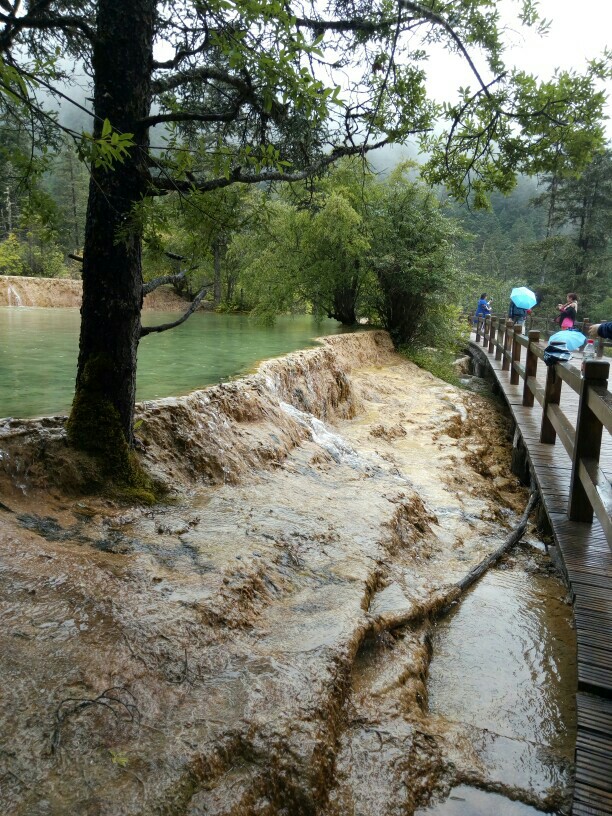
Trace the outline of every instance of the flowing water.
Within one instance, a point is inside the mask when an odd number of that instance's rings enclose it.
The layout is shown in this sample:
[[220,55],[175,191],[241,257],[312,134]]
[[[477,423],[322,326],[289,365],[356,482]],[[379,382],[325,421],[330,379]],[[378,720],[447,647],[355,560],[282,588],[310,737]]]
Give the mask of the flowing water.
[[0,536],[0,669],[5,679],[0,707],[6,749],[0,752],[0,811],[20,816],[317,816],[516,816],[568,812],[574,727],[575,650],[565,589],[533,532],[461,599],[454,584],[501,543],[526,503],[526,492],[510,474],[509,423],[489,399],[450,387],[393,354],[382,332],[328,338],[323,347],[264,363],[253,377],[139,407],[144,462],[159,477],[181,488],[172,502],[149,508],[124,507],[105,497],[73,500],[36,487],[43,465],[55,476],[65,447],[46,436],[50,423],[34,423],[46,441],[43,460],[16,458],[28,439],[24,422],[0,436],[0,465],[18,462],[19,485],[2,497]]
[[[201,387],[241,375],[254,368],[260,360],[315,345],[314,338],[343,331],[341,325],[329,319],[318,322],[309,316],[280,317],[274,327],[261,327],[245,315],[220,315],[208,312],[198,312],[182,325],[172,330],[143,338],[139,347],[137,400],[151,400],[166,396],[184,394]],[[77,362],[80,315],[78,309],[8,308],[0,308],[0,416],[26,417],[61,414],[69,410],[72,399]],[[162,324],[178,318],[176,313],[155,312],[142,315],[144,325]]]
[[[487,816],[491,813],[515,815],[539,813],[529,804],[548,801],[549,805],[560,804],[555,794],[571,783],[570,771],[576,738],[575,697],[576,683],[576,643],[565,588],[535,539],[519,547],[475,586],[457,608],[437,624],[432,639],[432,659],[429,669],[429,711],[431,727],[446,736],[446,761],[454,761],[454,780],[479,780],[481,790],[462,785],[418,815]],[[506,799],[494,791],[507,793]]]

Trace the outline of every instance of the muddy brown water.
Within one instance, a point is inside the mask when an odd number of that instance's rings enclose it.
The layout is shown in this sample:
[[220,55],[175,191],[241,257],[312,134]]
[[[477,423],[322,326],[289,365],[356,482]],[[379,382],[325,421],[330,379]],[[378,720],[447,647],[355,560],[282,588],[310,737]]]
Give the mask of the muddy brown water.
[[[509,473],[511,427],[492,400],[442,383],[394,354],[385,335],[329,337],[324,347],[266,363],[253,378],[140,408],[144,461],[177,489],[173,502],[152,508],[124,507],[106,498],[68,498],[48,466],[60,459],[62,423],[8,427],[0,438],[2,488],[0,526],[0,666],[4,680],[0,705],[0,812],[18,815],[335,816],[566,812],[570,791],[574,726],[575,650],[565,589],[533,532],[445,615],[451,586],[500,544],[526,504],[526,493]],[[45,461],[23,451],[38,434],[46,443]]]

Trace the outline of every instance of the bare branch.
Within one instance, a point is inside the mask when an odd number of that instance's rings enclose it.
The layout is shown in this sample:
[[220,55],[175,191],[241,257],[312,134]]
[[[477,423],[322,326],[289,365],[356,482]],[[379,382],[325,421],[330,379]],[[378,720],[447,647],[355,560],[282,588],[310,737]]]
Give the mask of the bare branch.
[[161,276],[149,282],[143,284],[142,289],[143,297],[155,290],[160,286],[168,284],[175,284],[180,282],[185,279],[188,270],[184,270],[179,273]]
[[16,18],[11,15],[0,14],[0,21],[6,24],[5,30],[0,38],[0,50],[8,50],[21,30],[26,29],[56,29],[65,30],[78,29],[90,42],[94,41],[95,35],[93,31],[83,19],[75,16],[61,16],[57,15],[41,16],[28,14],[22,17]]
[[211,282],[204,285],[204,286],[196,296],[188,310],[178,319],[172,323],[162,324],[156,326],[146,327],[142,327],[140,333],[141,338],[149,334],[162,332],[173,328],[183,323],[196,311],[207,292],[214,283]]
[[226,84],[234,88],[245,96],[252,94],[253,90],[250,84],[242,78],[228,73],[212,66],[204,66],[186,70],[180,71],[170,76],[157,80],[152,83],[152,88],[154,93],[158,94],[171,91],[190,82],[212,80]]
[[[143,285],[143,294],[147,294],[152,291],[160,285],[176,282],[185,275],[188,271],[192,271],[199,267],[195,266],[189,269],[175,275],[165,276],[163,277],[171,279],[164,281],[161,277]],[[164,255],[172,260],[182,261],[185,260],[185,256],[167,251],[165,251]],[[74,253],[69,253],[67,257],[83,264],[83,257]],[[161,281],[160,283],[156,283],[156,281]]]
[[173,260],[182,261],[186,259],[186,257],[182,255],[168,251],[165,251],[164,254],[169,258]]
[[[116,686],[107,689],[94,699],[67,698],[61,701],[55,713],[55,725],[52,736],[51,745],[51,753],[57,753],[60,747],[62,724],[71,716],[81,710],[91,706],[100,706],[110,711],[116,718],[139,723],[140,719],[140,714],[133,695],[126,687]],[[115,692],[120,692],[128,698],[128,702],[121,699]],[[68,703],[75,703],[70,708],[62,708]]]
[[[149,282],[143,284],[142,290],[143,296],[148,294],[156,289],[160,286],[168,284],[175,284],[184,280],[187,274],[197,269],[199,265],[195,265],[178,273],[161,276]],[[165,252],[166,256],[176,260],[181,260],[184,258],[173,253]]]

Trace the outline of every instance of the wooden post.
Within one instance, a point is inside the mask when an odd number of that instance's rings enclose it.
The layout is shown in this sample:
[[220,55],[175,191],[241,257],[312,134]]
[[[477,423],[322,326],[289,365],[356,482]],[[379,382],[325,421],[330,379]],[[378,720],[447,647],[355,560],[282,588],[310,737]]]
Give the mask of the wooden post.
[[478,343],[480,342],[480,330],[481,320],[482,320],[481,316],[477,315],[476,318],[476,333],[475,342]]
[[520,325],[515,325],[513,330],[512,341],[512,358],[510,372],[510,384],[515,385],[519,384],[520,377],[519,372],[515,370],[514,363],[516,362],[520,362],[521,352],[521,348],[517,338],[523,331],[523,327]]
[[492,314],[490,319],[489,334],[489,340],[488,351],[491,355],[494,351],[495,347],[494,343],[495,339],[495,319]]
[[593,519],[593,508],[579,476],[579,466],[582,459],[590,459],[599,462],[602,436],[602,423],[587,405],[589,387],[595,385],[600,386],[606,389],[610,366],[608,362],[593,360],[585,363],[583,377],[580,390],[580,399],[577,418],[568,509],[569,520],[590,523]]
[[534,394],[528,386],[528,379],[531,377],[535,378],[537,375],[537,368],[538,358],[531,348],[532,343],[539,344],[540,331],[534,330],[530,330],[528,334],[529,343],[527,348],[527,352],[525,366],[525,379],[524,383],[522,404],[526,407],[533,407],[534,403]]
[[486,346],[488,341],[488,334],[491,318],[490,314],[484,317],[483,323],[482,342],[482,346]]
[[511,319],[507,319],[505,325],[505,333],[503,345],[503,355],[502,370],[505,371],[509,370],[510,366],[510,362],[508,358],[509,350],[513,334],[512,332],[513,322]]
[[504,336],[504,321],[502,317],[498,317],[497,340],[497,347],[495,353],[495,359],[499,361],[502,356],[502,343]]
[[555,364],[547,367],[547,373],[545,389],[544,402],[542,408],[543,413],[542,418],[540,434],[540,442],[547,444],[555,444],[556,438],[556,432],[547,415],[549,405],[558,405],[560,401],[562,380],[557,374],[555,368]]

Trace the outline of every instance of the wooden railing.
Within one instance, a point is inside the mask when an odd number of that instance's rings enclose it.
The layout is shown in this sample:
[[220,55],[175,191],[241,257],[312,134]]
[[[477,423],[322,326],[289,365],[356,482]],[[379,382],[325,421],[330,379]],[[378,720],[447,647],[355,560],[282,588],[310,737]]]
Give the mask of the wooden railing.
[[[542,338],[544,339],[561,330],[560,326],[554,322],[553,318],[549,317],[537,316],[532,314],[525,317],[525,331],[535,330],[539,330]],[[600,358],[605,355],[612,356],[612,341],[603,338],[598,336],[595,340],[596,357]],[[589,318],[585,318],[575,322],[574,327],[586,335],[588,335],[589,327],[594,324]],[[470,325],[476,327],[476,319],[474,313],[463,312],[462,314]],[[479,322],[482,324],[486,318],[479,317]],[[496,315],[490,315],[495,320],[499,319]]]
[[[495,360],[502,360],[502,370],[510,371],[510,383],[516,385],[523,381],[522,406],[532,407],[536,399],[543,409],[539,442],[554,445],[558,436],[572,462],[570,490],[567,512],[570,520],[591,523],[595,514],[604,529],[608,542],[612,542],[612,486],[599,465],[603,431],[612,434],[612,394],[608,389],[609,361],[593,360],[585,363],[583,373],[568,363],[557,363],[546,368],[546,380],[544,386],[537,381],[538,361],[543,359],[544,347],[540,342],[540,331],[531,329],[525,337],[522,326],[515,326],[511,320],[501,317],[479,318],[476,327],[476,342],[488,347],[489,354],[495,352]],[[575,427],[560,407],[562,383],[579,395],[579,405]],[[521,364],[521,353],[524,348],[526,352],[525,364]]]

